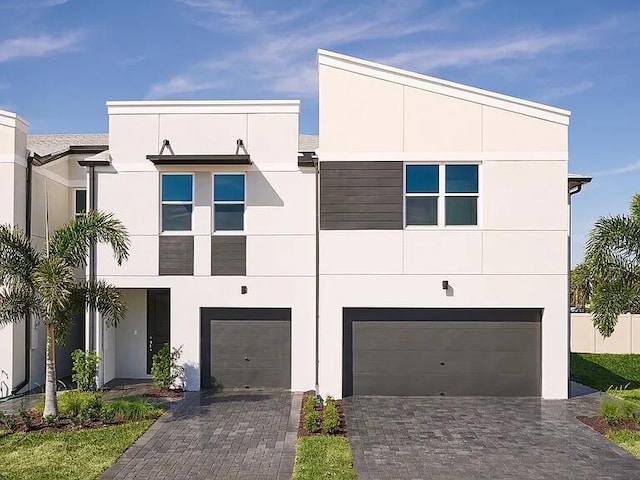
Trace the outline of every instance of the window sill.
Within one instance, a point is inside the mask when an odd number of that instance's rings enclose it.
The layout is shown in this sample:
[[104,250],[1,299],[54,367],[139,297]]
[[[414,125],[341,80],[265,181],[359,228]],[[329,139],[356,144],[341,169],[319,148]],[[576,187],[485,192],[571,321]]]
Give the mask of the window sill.
[[191,231],[164,231],[160,232],[159,236],[190,236],[194,235],[194,232],[190,230]]
[[478,225],[457,225],[441,226],[433,225],[435,226],[421,225],[409,225],[404,227],[404,231],[476,231],[482,228]]
[[212,235],[221,236],[246,236],[246,233],[247,234],[245,230],[223,230],[219,231],[213,231]]

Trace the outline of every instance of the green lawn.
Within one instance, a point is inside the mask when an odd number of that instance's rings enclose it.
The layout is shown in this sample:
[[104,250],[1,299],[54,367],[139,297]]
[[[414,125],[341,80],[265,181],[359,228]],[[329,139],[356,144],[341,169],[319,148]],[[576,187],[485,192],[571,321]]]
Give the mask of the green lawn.
[[[571,353],[571,375],[573,380],[601,391],[607,391],[614,396],[635,402],[640,406],[640,355],[623,354],[597,354]],[[620,430],[618,431],[609,431],[606,435],[609,439],[634,455],[640,457],[640,431]]]
[[356,476],[353,466],[350,444],[348,438],[337,436],[317,436],[313,437],[304,437],[298,440],[296,452],[296,460],[294,469],[293,480],[317,480],[321,479],[344,480],[355,480]]
[[0,431],[0,479],[10,479],[51,480],[65,478],[82,480],[96,478],[107,468],[116,461],[123,452],[152,424],[153,420],[110,426],[98,429],[56,433],[9,433],[5,431]]
[[617,444],[624,449],[628,451],[638,457],[640,457],[640,431],[624,430],[618,431],[609,431],[606,435],[610,440]]
[[601,391],[605,391],[611,387],[623,388],[628,385],[627,389],[636,389],[640,388],[640,355],[597,354],[575,353],[571,353],[571,375],[573,380]]

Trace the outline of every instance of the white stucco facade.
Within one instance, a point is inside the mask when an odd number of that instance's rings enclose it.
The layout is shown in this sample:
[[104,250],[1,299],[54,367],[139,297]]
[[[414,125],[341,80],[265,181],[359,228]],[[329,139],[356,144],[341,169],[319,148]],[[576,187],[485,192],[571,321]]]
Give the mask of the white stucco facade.
[[[130,259],[121,266],[116,265],[107,246],[97,247],[96,275],[121,288],[128,307],[127,316],[115,329],[96,318],[95,346],[103,360],[99,379],[103,384],[115,378],[147,378],[149,289],[170,289],[170,345],[181,348],[188,390],[201,389],[202,350],[201,308],[290,309],[290,390],[303,391],[319,386],[320,395],[343,396],[343,308],[529,308],[541,310],[541,396],[548,399],[567,398],[569,369],[568,258],[569,222],[567,180],[569,112],[324,51],[319,51],[319,148],[303,149],[322,165],[337,162],[398,162],[408,165],[478,165],[477,223],[469,226],[406,226],[390,229],[319,228],[319,261],[316,265],[316,171],[312,164],[299,163],[299,101],[108,101],[109,145],[87,154],[74,149],[33,169],[32,236],[38,243],[45,244],[44,191],[48,192],[50,229],[55,229],[75,214],[75,189],[89,189],[89,169],[78,165],[78,160],[100,159],[109,163],[95,166],[95,204],[98,209],[112,213],[125,224],[130,236]],[[0,223],[25,224],[24,200],[27,159],[27,124],[10,112],[0,112]],[[244,229],[223,233],[214,229],[213,175],[233,173],[245,175]],[[190,231],[162,231],[162,174],[190,174],[194,180]],[[11,391],[24,378],[24,325],[18,324],[0,328],[0,397]],[[245,274],[219,275],[212,272],[212,243],[218,235],[246,237]],[[162,274],[163,237],[192,237],[192,273]],[[251,162],[205,164],[187,160],[156,164],[147,156],[234,156],[240,139]],[[34,328],[31,343],[31,384],[41,382],[44,363],[44,331]],[[316,340],[316,277],[319,281],[319,334]],[[442,290],[445,279],[451,288]]]
[[[479,164],[478,225],[466,227],[411,227],[393,231],[354,230],[321,232],[320,386],[323,394],[338,392],[342,387],[342,308],[347,307],[445,307],[449,308],[532,307],[544,309],[542,324],[542,397],[547,398],[566,398],[568,394],[568,325],[567,292],[568,251],[567,180],[569,112],[538,105],[323,51],[318,55],[320,86],[319,156],[322,161],[399,161],[441,164],[472,163]],[[446,279],[452,287],[452,294],[442,290],[441,284]]]

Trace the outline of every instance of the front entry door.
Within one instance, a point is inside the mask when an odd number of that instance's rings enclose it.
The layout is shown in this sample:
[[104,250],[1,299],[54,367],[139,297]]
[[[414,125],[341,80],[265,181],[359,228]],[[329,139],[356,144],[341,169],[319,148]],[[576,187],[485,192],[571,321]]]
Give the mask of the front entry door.
[[150,374],[152,365],[153,357],[162,347],[165,343],[169,343],[170,339],[170,289],[149,289],[147,292],[147,373]]

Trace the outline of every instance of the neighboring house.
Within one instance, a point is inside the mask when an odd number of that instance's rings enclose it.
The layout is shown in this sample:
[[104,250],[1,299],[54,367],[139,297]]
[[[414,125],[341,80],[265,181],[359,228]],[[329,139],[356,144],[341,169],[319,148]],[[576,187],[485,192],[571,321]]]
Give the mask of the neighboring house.
[[[188,390],[220,384],[229,387],[274,387],[301,391],[318,387],[321,394],[446,395],[528,395],[565,399],[568,394],[568,279],[570,195],[591,179],[567,174],[569,112],[329,52],[319,51],[319,137],[298,134],[299,101],[170,101],[108,102],[109,135],[77,139],[54,136],[26,137],[26,124],[13,114],[2,113],[0,139],[15,138],[0,150],[0,177],[15,193],[0,186],[3,195],[0,221],[25,225],[25,173],[29,149],[35,154],[33,202],[33,235],[42,235],[43,185],[47,178],[52,227],[76,214],[78,204],[116,213],[131,234],[131,259],[117,268],[107,249],[98,248],[87,272],[123,288],[129,309],[127,318],[115,329],[89,314],[80,336],[102,356],[101,383],[117,378],[147,378],[153,354],[166,342],[181,348]],[[18,324],[0,329],[0,366],[12,390],[24,377],[24,326]],[[31,342],[31,385],[42,378],[42,343]]]

